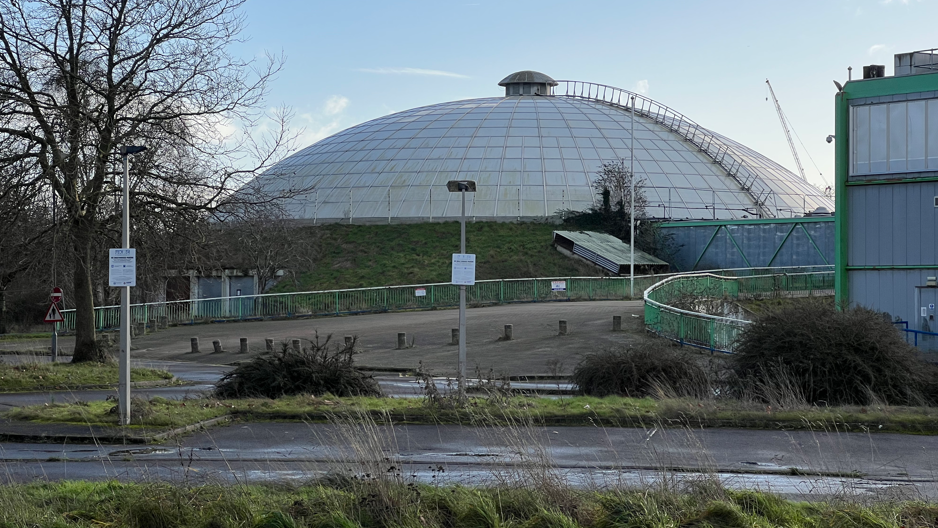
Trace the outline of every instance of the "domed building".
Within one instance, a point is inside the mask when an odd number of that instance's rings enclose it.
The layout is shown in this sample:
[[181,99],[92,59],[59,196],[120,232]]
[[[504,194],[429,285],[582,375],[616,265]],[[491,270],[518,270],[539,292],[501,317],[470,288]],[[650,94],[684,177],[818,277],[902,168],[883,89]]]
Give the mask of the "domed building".
[[648,217],[668,219],[784,218],[802,216],[823,207],[833,211],[833,202],[818,189],[773,161],[735,141],[704,128],[682,114],[644,96],[613,87],[578,81],[557,81],[539,72],[519,71],[500,81],[506,96],[446,102],[395,113],[354,126],[318,142],[281,161],[256,181],[269,189],[314,188],[286,205],[294,219],[315,222],[383,223],[454,220],[460,216],[460,195],[446,190],[450,180],[475,180],[478,191],[467,196],[467,216],[477,220],[540,220],[556,216],[559,211],[588,209],[598,199],[592,183],[603,162],[622,161],[628,168],[634,130],[634,173],[644,184]]

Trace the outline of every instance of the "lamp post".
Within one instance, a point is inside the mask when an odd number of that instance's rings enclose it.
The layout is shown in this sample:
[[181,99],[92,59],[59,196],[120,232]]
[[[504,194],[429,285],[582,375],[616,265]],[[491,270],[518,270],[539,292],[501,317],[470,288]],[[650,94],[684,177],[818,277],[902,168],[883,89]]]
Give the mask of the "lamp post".
[[[130,349],[131,345],[130,328],[130,286],[122,286],[121,291],[119,376],[119,417],[121,425],[130,425]],[[129,167],[128,162],[129,156],[146,150],[145,146],[121,146],[120,151],[123,163],[123,180],[122,199],[123,203],[122,218],[122,249],[130,249],[129,177]]]
[[[458,374],[457,387],[459,400],[464,401],[466,394],[466,387],[465,383],[466,375],[466,283],[460,280],[459,291],[459,321],[458,362]],[[460,240],[460,254],[466,255],[466,192],[476,192],[476,181],[467,180],[465,181],[449,181],[446,188],[451,192],[457,192],[461,193]],[[473,275],[469,284],[474,283],[474,268]]]
[[634,185],[635,181],[634,170],[634,134],[635,112],[635,95],[631,96],[630,143],[630,166],[629,170],[630,174],[630,251],[630,299],[634,299],[634,245],[635,247],[634,232],[635,227],[634,220]]

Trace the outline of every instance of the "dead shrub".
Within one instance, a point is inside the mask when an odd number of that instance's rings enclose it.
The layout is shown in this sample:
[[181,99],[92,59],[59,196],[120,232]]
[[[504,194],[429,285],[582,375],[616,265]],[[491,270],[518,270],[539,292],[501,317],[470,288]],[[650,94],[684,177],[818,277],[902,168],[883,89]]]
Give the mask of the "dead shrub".
[[809,302],[770,310],[748,325],[737,342],[736,353],[731,359],[731,368],[738,379],[740,393],[746,392],[765,401],[782,398],[784,393],[790,393],[793,400],[803,400],[811,404],[844,405],[868,405],[878,401],[895,405],[914,405],[935,403],[935,395],[930,380],[935,374],[935,367],[922,360],[915,349],[903,340],[898,330],[879,313],[862,307],[838,311],[828,304],[820,302]]
[[285,395],[310,394],[318,396],[328,393],[337,396],[381,396],[381,391],[373,377],[356,369],[352,361],[357,338],[344,345],[330,345],[331,335],[321,343],[318,334],[299,351],[294,350],[288,343],[283,343],[281,351],[256,357],[223,376],[216,386],[215,396],[219,398],[247,398],[256,397],[277,398]]
[[585,355],[576,366],[570,379],[581,393],[592,396],[619,395],[633,397],[658,396],[663,394],[680,397],[705,397],[711,393],[709,373],[690,358],[663,345],[650,345],[640,348],[611,349]]

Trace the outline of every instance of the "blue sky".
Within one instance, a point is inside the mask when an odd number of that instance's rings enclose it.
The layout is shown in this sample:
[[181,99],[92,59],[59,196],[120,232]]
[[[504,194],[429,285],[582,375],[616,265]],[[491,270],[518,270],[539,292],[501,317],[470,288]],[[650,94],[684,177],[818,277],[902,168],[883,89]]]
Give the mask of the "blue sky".
[[793,170],[795,165],[764,82],[769,78],[798,138],[794,138],[809,180],[823,188],[833,175],[833,148],[823,140],[833,132],[834,79],[846,82],[848,65],[854,68],[854,78],[861,77],[863,65],[884,64],[892,76],[893,54],[938,47],[938,3],[930,0],[700,1],[501,1],[471,0],[467,2],[248,0],[245,9],[248,41],[234,51],[247,57],[264,53],[285,54],[287,62],[271,88],[268,104],[289,106],[296,112],[292,125],[302,131],[299,148],[342,129],[393,112],[446,101],[504,95],[497,82],[515,70],[534,69],[558,79],[590,81],[641,92],[717,132],[741,142]]

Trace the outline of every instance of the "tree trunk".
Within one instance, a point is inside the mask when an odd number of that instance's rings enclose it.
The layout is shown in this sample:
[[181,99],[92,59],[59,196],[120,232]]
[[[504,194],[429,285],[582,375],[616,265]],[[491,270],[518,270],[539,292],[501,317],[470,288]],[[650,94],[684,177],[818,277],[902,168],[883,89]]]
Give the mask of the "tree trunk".
[[7,333],[6,320],[7,315],[6,310],[6,287],[0,287],[0,334],[4,334]]
[[104,362],[111,360],[107,350],[100,347],[96,341],[93,290],[91,270],[92,235],[93,227],[87,222],[80,218],[71,225],[75,263],[73,281],[75,308],[75,346],[72,362],[76,363],[89,361]]

